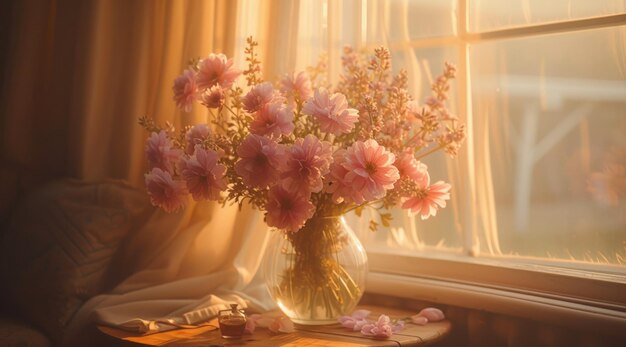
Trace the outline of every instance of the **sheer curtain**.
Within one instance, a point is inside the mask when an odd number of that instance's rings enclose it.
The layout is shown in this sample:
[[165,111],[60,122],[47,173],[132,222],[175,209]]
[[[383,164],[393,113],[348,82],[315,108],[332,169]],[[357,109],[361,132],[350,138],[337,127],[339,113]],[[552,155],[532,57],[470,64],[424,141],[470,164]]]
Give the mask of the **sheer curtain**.
[[414,249],[490,258],[506,258],[512,261],[535,261],[579,268],[594,263],[601,272],[604,265],[623,265],[626,258],[623,247],[624,211],[624,155],[624,89],[625,74],[624,27],[626,2],[619,0],[596,2],[569,0],[548,2],[521,0],[504,3],[496,0],[421,1],[389,0],[385,1],[365,1],[365,44],[370,47],[382,44],[390,46],[394,65],[408,68],[413,96],[423,98],[429,91],[429,82],[447,59],[458,66],[457,80],[452,85],[451,107],[467,124],[468,139],[456,160],[433,156],[424,160],[432,170],[432,175],[450,182],[453,188],[449,207],[427,222],[398,218],[390,230],[364,236],[369,249],[393,253],[403,248],[409,255]]
[[[477,163],[481,163],[476,172],[481,190],[478,195],[479,206],[492,206],[476,232],[486,237],[476,241],[483,255],[504,255],[510,258],[560,262],[559,266],[606,271],[624,272],[624,202],[623,173],[602,171],[608,166],[624,168],[624,116],[626,53],[624,49],[624,16],[626,1],[587,2],[571,0],[546,3],[523,1],[512,3],[510,9],[504,9],[495,1],[470,2],[470,33],[490,30],[492,35],[499,35],[498,40],[479,39],[472,43],[468,59],[471,76],[472,111],[475,122],[474,141]],[[600,27],[594,24],[600,17],[609,24]],[[617,198],[611,203],[603,199],[612,194]],[[520,30],[512,37],[505,30]],[[550,27],[559,24],[559,31]]]

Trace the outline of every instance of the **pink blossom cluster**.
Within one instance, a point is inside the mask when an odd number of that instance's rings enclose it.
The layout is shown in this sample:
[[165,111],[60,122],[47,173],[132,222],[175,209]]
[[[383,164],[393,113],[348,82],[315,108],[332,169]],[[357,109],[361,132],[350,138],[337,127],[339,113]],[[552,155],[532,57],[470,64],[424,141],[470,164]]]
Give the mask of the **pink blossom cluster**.
[[341,325],[354,331],[359,331],[364,335],[383,338],[387,338],[393,335],[393,333],[400,331],[404,328],[405,322],[400,320],[393,323],[387,315],[381,314],[376,321],[371,321],[366,318],[372,311],[364,310],[357,310],[349,316],[345,316],[338,318]]
[[[439,149],[454,151],[463,139],[463,129],[443,106],[454,71],[453,65],[447,65],[443,75],[433,86],[434,96],[428,99],[425,106],[419,106],[406,91],[406,76],[390,77],[390,54],[384,49],[379,49],[369,68],[359,68],[353,53],[343,61],[352,75],[335,89],[315,78],[320,72],[299,72],[287,75],[278,84],[262,81],[258,74],[260,70],[251,45],[246,51],[249,68],[243,71],[235,68],[233,60],[222,54],[212,54],[192,65],[174,80],[173,91],[175,104],[184,112],[192,112],[192,103],[197,102],[208,108],[213,116],[212,122],[186,127],[178,133],[144,120],[143,124],[151,133],[145,148],[149,169],[145,181],[152,203],[168,212],[175,212],[184,207],[190,195],[194,200],[230,201],[241,205],[245,200],[264,212],[267,225],[294,233],[316,214],[344,212],[359,206],[380,202],[385,206],[398,205],[426,219],[437,214],[450,198],[450,185],[442,181],[432,183],[427,166],[421,162],[420,150],[438,138],[442,141]],[[243,74],[248,82],[246,86],[238,85],[237,78]],[[451,131],[442,130],[441,121],[449,121]],[[371,73],[378,76],[375,83],[364,77]],[[384,318],[378,328],[385,327]]]
[[227,189],[226,166],[220,163],[221,154],[217,151],[203,148],[202,142],[210,136],[210,129],[204,124],[199,124],[189,129],[186,134],[183,149],[176,148],[173,142],[164,129],[157,133],[153,132],[147,142],[146,147],[146,155],[148,159],[150,170],[145,176],[146,186],[153,205],[161,207],[167,212],[176,212],[186,205],[190,193],[195,200],[220,200],[220,192]]
[[436,308],[429,307],[422,310],[417,314],[407,318],[393,321],[389,316],[382,314],[374,321],[366,319],[370,315],[371,311],[362,309],[354,311],[350,316],[343,316],[338,319],[339,323],[345,328],[360,332],[364,335],[380,338],[386,338],[390,337],[395,333],[401,331],[405,326],[405,321],[419,325],[424,325],[430,322],[436,322],[445,319],[443,312]]
[[182,75],[178,76],[174,81],[172,89],[174,94],[173,98],[177,106],[186,112],[190,112],[194,101],[199,99],[206,105],[210,107],[216,107],[220,106],[224,98],[224,89],[230,88],[233,84],[236,78],[241,75],[241,71],[233,68],[233,60],[228,58],[223,54],[215,54],[211,53],[208,57],[202,59],[194,66],[184,71]]

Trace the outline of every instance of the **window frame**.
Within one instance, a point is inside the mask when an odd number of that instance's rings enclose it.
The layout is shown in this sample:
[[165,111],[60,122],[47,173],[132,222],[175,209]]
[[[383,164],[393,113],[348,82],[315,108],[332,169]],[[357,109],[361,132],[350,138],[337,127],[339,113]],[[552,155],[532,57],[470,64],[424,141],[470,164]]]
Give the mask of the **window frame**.
[[[447,254],[443,252],[422,252],[394,250],[394,254],[368,249],[370,272],[366,288],[368,292],[485,310],[569,326],[614,333],[623,329],[626,323],[626,278],[622,267],[588,265],[582,262],[568,268],[564,262],[519,257],[493,256],[478,255],[473,249],[474,226],[469,212],[465,217],[463,248],[462,254]],[[470,69],[470,45],[481,42],[621,26],[626,24],[626,13],[548,23],[543,23],[483,32],[468,32],[469,0],[457,0],[456,27],[457,36],[423,38],[407,41],[396,41],[385,43],[390,49],[456,46],[458,53],[458,109],[460,118],[466,121],[468,135],[472,134],[472,103]],[[471,147],[461,167],[470,175],[468,162],[473,160]],[[364,47],[371,48],[377,45],[371,44]],[[473,146],[470,140],[465,146]]]
[[[562,294],[548,296],[543,293],[530,291],[521,292],[515,288],[499,287],[492,287],[482,284],[461,282],[449,279],[436,279],[413,275],[409,276],[372,271],[368,276],[366,287],[366,292],[434,303],[492,312],[505,315],[524,318],[553,325],[565,326],[572,329],[591,330],[611,335],[620,334],[626,323],[626,313],[623,306],[615,309],[611,309],[596,305],[592,302],[582,303],[569,302]],[[554,282],[559,278],[550,278],[548,282]],[[619,290],[623,293],[623,288]]]

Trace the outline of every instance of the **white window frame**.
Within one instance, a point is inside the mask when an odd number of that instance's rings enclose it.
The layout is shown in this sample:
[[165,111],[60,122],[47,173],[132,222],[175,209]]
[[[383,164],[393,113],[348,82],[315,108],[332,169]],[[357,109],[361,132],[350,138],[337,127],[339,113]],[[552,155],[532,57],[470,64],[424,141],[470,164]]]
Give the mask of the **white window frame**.
[[[527,258],[499,256],[495,257],[477,256],[474,251],[472,213],[465,215],[465,233],[463,255],[453,255],[437,252],[396,251],[392,254],[369,249],[370,271],[366,288],[368,292],[507,314],[576,328],[593,329],[614,334],[626,327],[626,278],[622,267],[605,266],[602,273],[589,271],[585,263],[579,263],[573,268],[563,267],[563,263]],[[459,116],[466,121],[468,133],[472,137],[472,123],[471,84],[469,64],[469,48],[473,43],[497,40],[618,26],[626,24],[626,14],[608,15],[599,17],[569,20],[565,22],[534,24],[517,28],[510,28],[478,33],[468,32],[468,0],[458,0],[457,16],[458,36],[419,39],[385,43],[390,49],[407,47],[418,48],[457,45],[459,59],[458,71]],[[465,160],[472,161],[471,151]],[[467,141],[466,146],[472,146],[471,141]],[[460,164],[467,168],[471,166]]]

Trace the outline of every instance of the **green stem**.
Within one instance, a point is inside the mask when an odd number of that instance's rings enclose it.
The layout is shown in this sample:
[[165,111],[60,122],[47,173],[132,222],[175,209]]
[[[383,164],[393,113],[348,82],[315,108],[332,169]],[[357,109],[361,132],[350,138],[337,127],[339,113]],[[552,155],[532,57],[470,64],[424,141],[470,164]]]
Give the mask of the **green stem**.
[[419,155],[414,159],[418,160],[427,156],[445,147],[448,144],[442,144],[422,154]]
[[223,107],[227,109],[229,111],[236,117],[238,117],[238,113],[235,112],[227,105],[225,103]]

